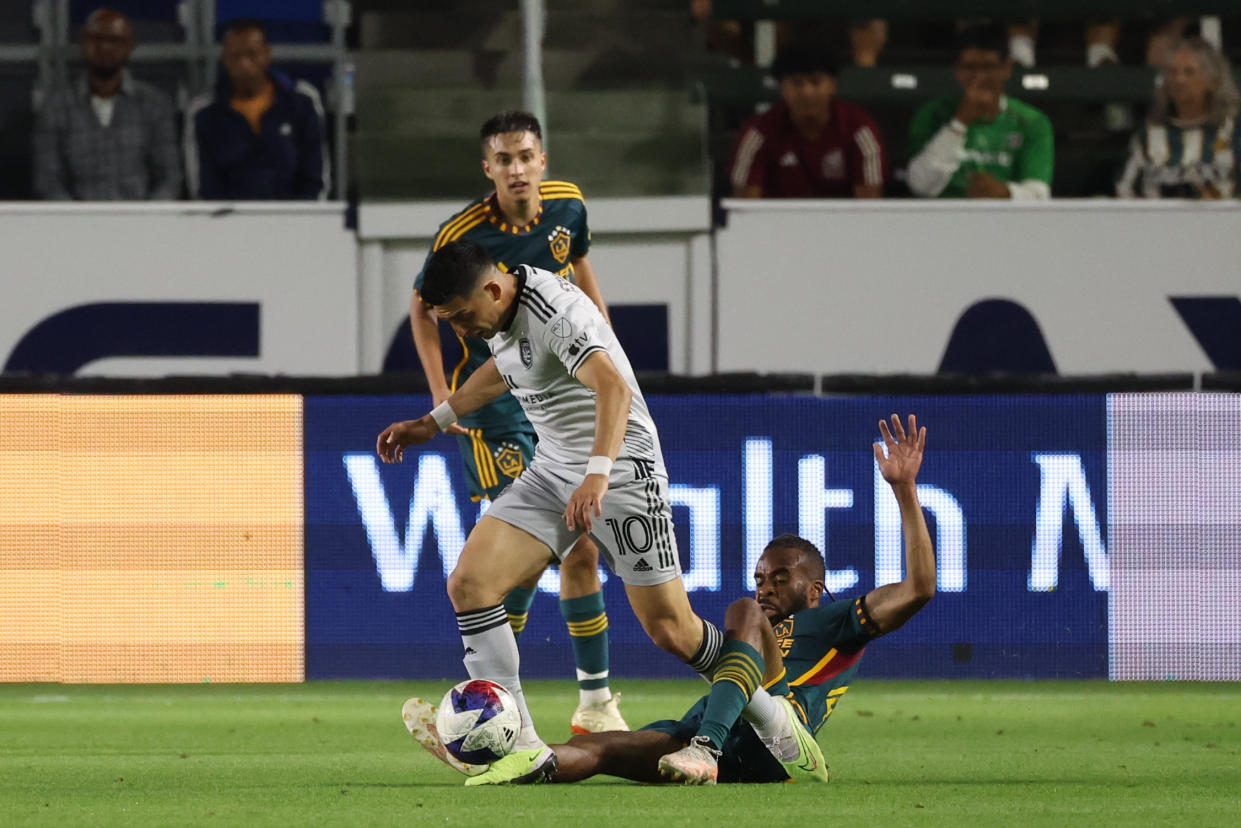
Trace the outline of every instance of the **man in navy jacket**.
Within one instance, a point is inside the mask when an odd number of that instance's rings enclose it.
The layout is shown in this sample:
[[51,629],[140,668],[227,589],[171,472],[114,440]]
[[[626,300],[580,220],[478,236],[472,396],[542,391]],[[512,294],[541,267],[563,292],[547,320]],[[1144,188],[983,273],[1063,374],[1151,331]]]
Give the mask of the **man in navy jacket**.
[[212,200],[326,199],[330,179],[324,137],[324,112],[317,90],[306,81],[294,81],[270,69],[271,50],[260,22],[241,18],[226,25],[222,41],[220,62],[223,72],[214,95],[201,95],[191,103],[186,119],[185,156],[190,193],[193,198]]

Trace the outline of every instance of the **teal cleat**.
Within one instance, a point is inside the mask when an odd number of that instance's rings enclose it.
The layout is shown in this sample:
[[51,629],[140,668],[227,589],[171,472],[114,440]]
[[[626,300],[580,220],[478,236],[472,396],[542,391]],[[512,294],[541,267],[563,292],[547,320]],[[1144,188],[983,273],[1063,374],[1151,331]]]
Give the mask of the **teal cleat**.
[[520,784],[535,784],[547,782],[557,769],[557,761],[555,753],[547,746],[537,748],[514,751],[491,764],[485,773],[467,778],[465,786]]

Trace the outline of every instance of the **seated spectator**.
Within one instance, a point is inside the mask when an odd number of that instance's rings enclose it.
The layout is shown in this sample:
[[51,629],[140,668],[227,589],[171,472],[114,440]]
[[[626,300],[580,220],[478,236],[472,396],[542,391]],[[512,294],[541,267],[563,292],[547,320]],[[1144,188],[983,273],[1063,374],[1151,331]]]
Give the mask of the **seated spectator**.
[[1034,199],[1049,199],[1054,149],[1052,127],[1047,117],[1034,107],[1004,95],[1004,86],[1012,71],[1012,62],[1007,56],[1007,37],[1003,27],[986,25],[967,28],[958,35],[958,58],[954,74],[964,93],[960,98],[943,98],[928,102],[915,114],[910,127],[910,150],[913,154],[908,169],[908,185],[915,195],[926,197],[964,197]]
[[270,69],[272,51],[260,22],[241,18],[227,24],[222,41],[220,61],[223,73],[214,95],[199,96],[190,105],[185,133],[187,177],[192,198],[216,200],[236,200],[325,199],[329,184],[328,161],[325,149],[323,108],[317,91],[309,82],[295,81]]
[[779,85],[782,101],[764,113],[752,117],[743,125],[732,159],[731,178],[736,198],[882,197],[886,170],[885,155],[879,129],[865,110],[835,97],[837,66],[828,51],[810,43],[786,47],[776,57],[771,70]]
[[1117,196],[1124,198],[1138,197],[1221,198],[1241,195],[1238,179],[1237,155],[1241,153],[1241,133],[1235,127],[1241,99],[1227,59],[1207,41],[1195,36],[1173,44],[1165,56],[1161,85],[1157,88],[1148,121],[1131,140],[1129,159],[1117,184]]
[[34,191],[39,198],[58,200],[177,199],[181,193],[181,175],[175,135],[174,114],[169,99],[153,86],[135,80],[126,68],[134,43],[132,29],[124,14],[101,8],[90,15],[82,28],[79,44],[86,71],[73,85],[52,92],[38,111],[34,137]]

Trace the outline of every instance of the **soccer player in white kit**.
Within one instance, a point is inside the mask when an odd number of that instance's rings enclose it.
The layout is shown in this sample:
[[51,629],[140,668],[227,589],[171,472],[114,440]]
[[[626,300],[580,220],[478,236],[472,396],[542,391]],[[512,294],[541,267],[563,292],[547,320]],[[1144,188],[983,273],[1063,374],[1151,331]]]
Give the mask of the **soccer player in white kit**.
[[470,677],[496,681],[516,696],[524,723],[516,750],[465,782],[469,785],[539,782],[554,772],[556,758],[534,729],[520,684],[518,649],[502,603],[509,590],[543,569],[551,556],[563,560],[581,534],[590,533],[611,570],[622,579],[633,610],[653,642],[709,678],[724,638],[717,627],[694,614],[684,588],[672,526],[667,477],[658,436],[626,355],[597,308],[580,289],[553,273],[522,265],[507,273],[498,269],[481,246],[463,239],[440,248],[426,264],[421,296],[459,335],[485,338],[493,356],[443,403],[421,418],[391,424],[377,437],[377,452],[386,463],[401,462],[405,446],[424,443],[464,415],[509,390],[521,404],[539,439],[529,468],[501,494],[471,532],[447,585],[465,650],[464,662]]

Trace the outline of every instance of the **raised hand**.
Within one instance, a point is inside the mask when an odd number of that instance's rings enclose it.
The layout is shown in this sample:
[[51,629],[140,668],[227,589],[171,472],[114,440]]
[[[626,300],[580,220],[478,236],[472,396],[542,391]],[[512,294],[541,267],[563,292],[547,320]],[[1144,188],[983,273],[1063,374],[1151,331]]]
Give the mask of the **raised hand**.
[[915,415],[908,415],[908,433],[903,426],[897,414],[891,414],[892,429],[884,420],[879,420],[879,427],[883,440],[882,446],[879,442],[873,444],[874,454],[882,475],[890,485],[914,484],[921,464],[926,437],[926,427],[918,429]]

